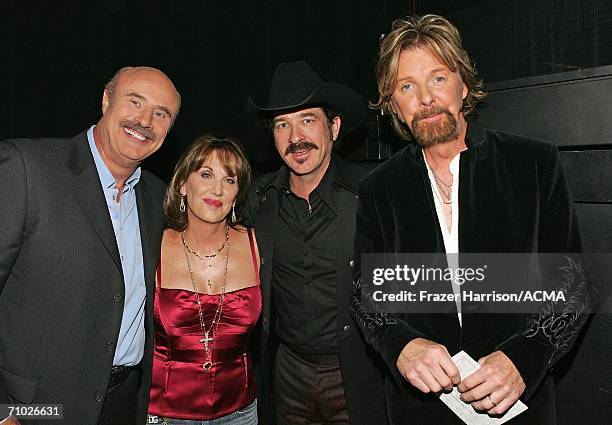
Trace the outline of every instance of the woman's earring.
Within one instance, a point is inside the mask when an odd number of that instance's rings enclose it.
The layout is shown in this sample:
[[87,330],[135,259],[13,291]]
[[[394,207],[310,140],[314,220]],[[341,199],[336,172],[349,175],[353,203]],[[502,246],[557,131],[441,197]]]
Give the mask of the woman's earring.
[[235,209],[235,201],[232,206],[231,220],[231,224],[235,224],[237,220],[236,218]]
[[185,201],[186,195],[182,195],[181,198],[179,209],[179,210],[181,213],[185,213],[186,209]]

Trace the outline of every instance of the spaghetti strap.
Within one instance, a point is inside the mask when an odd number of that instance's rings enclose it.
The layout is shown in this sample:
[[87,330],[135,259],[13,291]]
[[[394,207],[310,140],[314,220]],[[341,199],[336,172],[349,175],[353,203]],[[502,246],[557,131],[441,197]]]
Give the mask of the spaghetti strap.
[[161,253],[162,251],[160,246],[160,253],[158,265],[156,271],[156,280],[155,285],[156,289],[159,288],[161,288],[161,266],[162,262]]
[[247,228],[247,230],[251,251],[252,259],[254,267],[254,269],[256,273],[256,278],[257,284],[260,284],[259,271],[259,265],[257,261],[253,236],[251,228]]

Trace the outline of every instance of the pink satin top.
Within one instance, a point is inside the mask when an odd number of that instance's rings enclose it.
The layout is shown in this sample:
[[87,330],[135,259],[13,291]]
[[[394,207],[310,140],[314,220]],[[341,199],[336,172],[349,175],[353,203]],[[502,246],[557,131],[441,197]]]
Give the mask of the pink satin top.
[[[227,415],[247,406],[255,400],[256,390],[250,354],[248,348],[248,338],[259,317],[262,307],[262,299],[258,276],[257,285],[226,293],[220,323],[214,334],[215,339],[212,351],[212,366],[207,372],[202,366],[205,361],[205,355],[200,339],[202,335],[195,292],[183,289],[160,288],[160,282],[156,287],[154,310],[155,341],[149,413],[154,415],[179,419],[210,420]],[[200,294],[205,325],[210,326],[219,301],[219,295]],[[259,276],[252,234],[249,228],[248,234],[255,271]],[[158,283],[161,274],[158,266]]]

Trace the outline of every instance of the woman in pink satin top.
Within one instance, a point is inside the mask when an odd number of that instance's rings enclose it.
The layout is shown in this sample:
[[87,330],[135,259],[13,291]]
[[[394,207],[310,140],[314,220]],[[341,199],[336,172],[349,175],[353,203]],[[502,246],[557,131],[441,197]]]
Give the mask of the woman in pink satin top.
[[190,424],[194,423],[246,425],[257,424],[256,388],[248,344],[249,335],[261,314],[262,300],[258,277],[259,259],[253,230],[236,224],[235,207],[246,199],[251,177],[250,167],[240,145],[231,139],[202,136],[191,145],[179,160],[167,191],[163,207],[169,228],[163,234],[160,263],[157,272],[154,312],[155,343],[148,423],[173,424]]

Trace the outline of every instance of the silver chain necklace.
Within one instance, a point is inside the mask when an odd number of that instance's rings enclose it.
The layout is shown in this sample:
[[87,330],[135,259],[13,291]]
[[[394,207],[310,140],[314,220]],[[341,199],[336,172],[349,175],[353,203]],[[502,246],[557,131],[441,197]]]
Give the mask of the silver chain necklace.
[[[226,291],[228,261],[229,255],[229,225],[228,227],[227,236],[222,248],[226,247],[226,252],[223,283],[221,294],[219,294],[219,302],[211,323],[207,330],[204,320],[200,297],[194,277],[194,275],[188,255],[189,251],[182,232],[181,235],[187,266],[190,276],[198,308],[199,320],[201,332],[201,337],[199,342],[203,344],[203,350],[205,354],[205,361],[202,366],[205,371],[211,370],[212,364],[212,352],[215,339],[221,319],[223,308],[224,299]],[[208,282],[209,288],[211,286],[209,277]],[[215,256],[221,251],[218,251]]]
[[225,247],[229,240],[229,231],[230,227],[227,224],[226,229],[225,239],[220,248],[219,248],[212,254],[205,255],[201,255],[190,247],[185,240],[184,235],[185,231],[181,232],[182,241],[185,248],[188,252],[192,254],[201,261],[206,261],[204,260],[216,257]]
[[184,237],[185,231],[181,232],[181,236],[184,248],[190,253],[200,260],[205,262],[208,266],[208,272],[207,285],[209,289],[209,293],[212,293],[212,283],[210,277],[212,266],[212,261],[225,247],[229,240],[229,230],[230,228],[228,224],[226,227],[225,241],[222,244],[220,248],[216,250],[213,254],[203,255],[202,256],[196,251],[190,248]]
[[[441,201],[447,205],[452,203],[452,199],[451,195],[452,191],[452,184],[446,184],[432,169],[432,174],[433,174],[436,185],[442,197]],[[443,187],[446,187],[446,191],[445,191]]]

